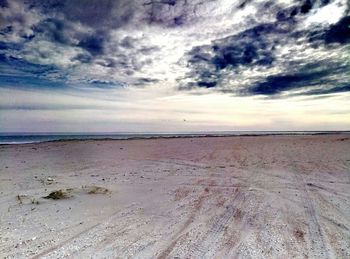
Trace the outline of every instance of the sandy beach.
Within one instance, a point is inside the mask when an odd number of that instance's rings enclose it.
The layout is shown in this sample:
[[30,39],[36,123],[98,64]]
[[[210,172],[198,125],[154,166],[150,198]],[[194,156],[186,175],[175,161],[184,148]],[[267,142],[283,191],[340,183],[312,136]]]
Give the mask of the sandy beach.
[[0,146],[0,258],[242,258],[350,258],[350,135],[317,135],[307,136],[219,137],[134,140],[72,141]]

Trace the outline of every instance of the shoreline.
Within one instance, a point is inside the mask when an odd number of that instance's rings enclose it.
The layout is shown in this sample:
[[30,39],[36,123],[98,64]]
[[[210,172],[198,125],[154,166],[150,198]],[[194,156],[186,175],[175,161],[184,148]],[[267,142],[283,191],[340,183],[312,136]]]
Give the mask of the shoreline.
[[[120,135],[119,137],[103,137],[102,134],[100,139],[97,134],[96,137],[97,138],[91,137],[84,138],[84,136],[96,136],[94,135],[53,135],[56,136],[72,136],[72,138],[46,140],[26,142],[17,142],[1,143],[0,141],[0,146],[17,145],[24,145],[46,143],[78,142],[91,141],[117,141],[140,140],[169,139],[177,139],[200,138],[217,138],[240,137],[257,137],[280,136],[309,136],[332,135],[350,135],[350,131],[296,131],[290,132],[274,131],[266,131],[266,133],[262,132],[256,133],[242,133],[222,134],[218,133],[208,134],[166,134],[166,133],[155,136],[156,134],[149,136],[146,134],[139,134],[142,136],[136,136],[132,134],[129,138],[127,134],[124,136]],[[52,135],[15,135],[23,137],[30,136],[40,136],[49,137]],[[76,137],[82,136],[82,138],[73,138]]]

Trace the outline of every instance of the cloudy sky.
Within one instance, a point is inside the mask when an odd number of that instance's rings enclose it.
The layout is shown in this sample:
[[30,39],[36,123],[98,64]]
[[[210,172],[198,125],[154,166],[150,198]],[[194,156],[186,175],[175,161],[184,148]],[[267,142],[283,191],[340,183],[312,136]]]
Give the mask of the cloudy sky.
[[41,132],[180,131],[235,130],[350,130],[350,1],[344,0],[104,0],[0,0],[0,132]]

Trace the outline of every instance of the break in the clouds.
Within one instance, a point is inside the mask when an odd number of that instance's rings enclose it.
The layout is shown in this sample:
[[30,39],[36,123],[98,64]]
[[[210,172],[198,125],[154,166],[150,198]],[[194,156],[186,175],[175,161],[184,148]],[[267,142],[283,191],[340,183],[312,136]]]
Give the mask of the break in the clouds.
[[346,0],[281,0],[277,1],[259,0],[113,0],[0,0],[0,87],[7,90],[55,91],[92,98],[91,93],[98,93],[95,98],[118,96],[117,91],[140,91],[149,96],[164,97],[178,95],[210,96],[218,94],[238,98],[269,97],[270,101],[289,98],[311,98],[326,97],[350,93],[350,2]]

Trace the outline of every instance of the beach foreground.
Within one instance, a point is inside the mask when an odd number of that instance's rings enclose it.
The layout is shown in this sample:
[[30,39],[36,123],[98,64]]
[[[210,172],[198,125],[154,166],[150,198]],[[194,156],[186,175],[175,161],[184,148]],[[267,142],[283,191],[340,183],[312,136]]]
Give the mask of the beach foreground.
[[0,256],[6,258],[64,258],[265,258],[350,258],[350,135],[318,135],[310,136],[211,137],[174,139],[74,141],[19,145],[0,145]]

